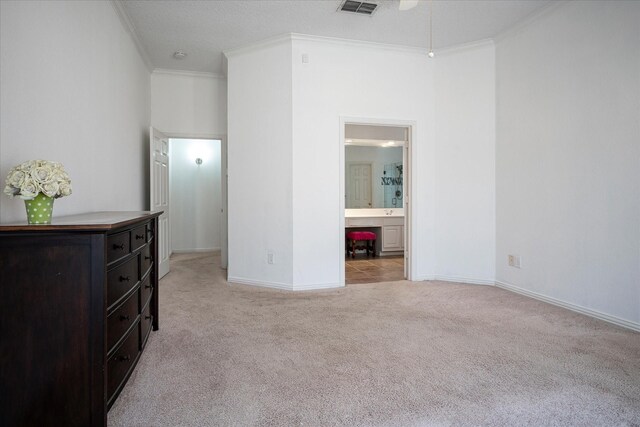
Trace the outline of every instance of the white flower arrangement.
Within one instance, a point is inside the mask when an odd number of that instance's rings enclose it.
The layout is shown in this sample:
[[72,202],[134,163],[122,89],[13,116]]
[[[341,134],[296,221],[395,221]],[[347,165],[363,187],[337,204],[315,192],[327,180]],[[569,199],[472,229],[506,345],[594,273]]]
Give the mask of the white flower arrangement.
[[6,180],[4,193],[11,197],[17,196],[25,200],[32,200],[40,193],[53,198],[58,198],[70,195],[72,192],[71,181],[69,176],[60,163],[43,160],[31,160],[14,167],[10,170]]

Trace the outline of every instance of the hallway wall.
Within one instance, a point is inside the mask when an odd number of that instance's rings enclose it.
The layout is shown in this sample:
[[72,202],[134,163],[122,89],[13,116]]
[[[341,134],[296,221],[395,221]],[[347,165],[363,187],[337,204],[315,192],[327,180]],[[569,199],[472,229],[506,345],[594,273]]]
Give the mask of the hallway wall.
[[[170,157],[171,161],[170,176],[171,243],[173,252],[190,252],[219,250],[221,246],[221,144],[218,140],[170,139]],[[196,164],[195,158],[203,159],[201,166]]]

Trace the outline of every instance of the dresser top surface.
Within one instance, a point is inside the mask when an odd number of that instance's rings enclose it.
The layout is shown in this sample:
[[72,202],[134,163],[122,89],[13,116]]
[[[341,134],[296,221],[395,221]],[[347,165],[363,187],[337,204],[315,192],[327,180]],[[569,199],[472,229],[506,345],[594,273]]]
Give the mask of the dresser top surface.
[[108,231],[122,227],[141,221],[157,217],[164,211],[105,211],[103,212],[93,212],[52,218],[51,224],[28,225],[26,221],[4,224],[0,224],[0,232],[11,232],[18,231],[29,232],[52,231]]

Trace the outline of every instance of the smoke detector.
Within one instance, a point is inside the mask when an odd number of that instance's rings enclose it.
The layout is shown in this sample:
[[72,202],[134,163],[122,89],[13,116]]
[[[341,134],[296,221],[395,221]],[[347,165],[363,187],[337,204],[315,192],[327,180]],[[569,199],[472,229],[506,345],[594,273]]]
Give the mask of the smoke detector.
[[173,56],[174,58],[179,60],[184,59],[187,55],[186,53],[180,50],[175,52],[174,51]]
[[356,1],[354,0],[344,0],[341,4],[339,8],[340,11],[349,12],[367,15],[372,15],[377,8],[378,5],[376,3]]

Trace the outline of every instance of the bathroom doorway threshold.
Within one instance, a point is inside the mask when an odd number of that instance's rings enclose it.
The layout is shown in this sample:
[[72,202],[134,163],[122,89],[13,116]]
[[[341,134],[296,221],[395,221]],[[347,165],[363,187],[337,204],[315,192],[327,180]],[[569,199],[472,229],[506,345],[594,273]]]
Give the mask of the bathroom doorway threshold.
[[395,281],[404,280],[404,258],[402,255],[396,256],[374,257],[363,254],[357,254],[355,258],[345,258],[345,284],[350,285],[368,283],[390,282]]

